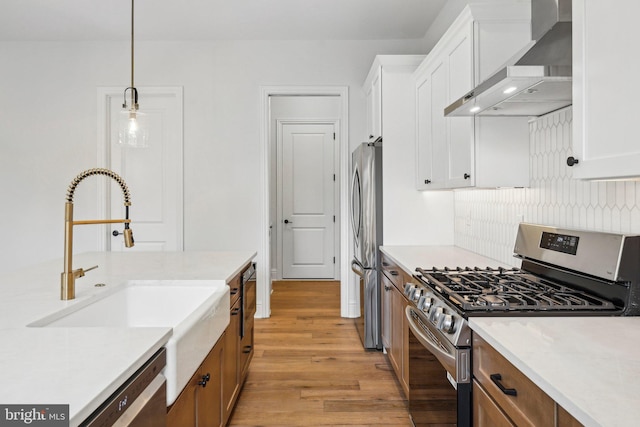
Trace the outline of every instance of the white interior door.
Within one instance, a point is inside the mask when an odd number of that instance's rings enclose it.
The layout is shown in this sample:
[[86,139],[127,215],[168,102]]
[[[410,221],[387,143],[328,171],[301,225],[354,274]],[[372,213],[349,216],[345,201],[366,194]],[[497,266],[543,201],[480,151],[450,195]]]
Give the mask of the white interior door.
[[[104,165],[122,176],[128,185],[131,195],[130,217],[135,243],[134,247],[126,250],[151,251],[181,251],[183,247],[183,216],[182,123],[182,88],[150,88],[140,91],[140,111],[146,114],[149,127],[149,148],[127,148],[120,145],[117,140],[118,120],[122,102],[122,91],[118,90],[117,95],[107,90],[101,95],[106,109],[103,116],[105,136],[104,140],[106,153]],[[108,203],[105,209],[111,218],[124,218],[123,200],[119,186],[112,184],[105,189]],[[106,228],[105,249],[115,251],[123,250],[124,243],[122,235],[113,236],[113,231],[122,231],[122,224],[115,224]]]
[[334,279],[335,262],[335,179],[334,158],[335,124],[299,123],[291,124],[284,123],[278,136],[281,152],[281,207],[280,224],[282,248],[282,278],[287,279]]

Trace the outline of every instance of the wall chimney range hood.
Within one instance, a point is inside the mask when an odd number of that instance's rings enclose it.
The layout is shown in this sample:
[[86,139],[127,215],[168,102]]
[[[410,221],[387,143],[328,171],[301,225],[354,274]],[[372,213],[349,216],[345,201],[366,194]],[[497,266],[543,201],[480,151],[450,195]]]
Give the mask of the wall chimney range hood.
[[532,41],[501,69],[455,102],[445,108],[444,112],[446,117],[469,116],[539,116],[572,105],[572,62],[571,47],[572,15],[571,0],[531,0],[531,13]]

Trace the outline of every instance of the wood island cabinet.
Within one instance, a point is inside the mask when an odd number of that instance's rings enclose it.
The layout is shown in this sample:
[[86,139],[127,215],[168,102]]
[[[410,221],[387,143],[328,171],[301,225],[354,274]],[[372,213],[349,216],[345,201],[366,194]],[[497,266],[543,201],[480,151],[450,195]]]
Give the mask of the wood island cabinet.
[[221,390],[222,378],[222,364],[226,331],[220,338],[191,378],[173,405],[169,408],[167,416],[167,427],[188,427],[192,426],[205,427],[222,426],[222,420]]
[[228,282],[230,289],[230,321],[226,329],[176,400],[168,410],[167,427],[219,427],[227,424],[248,373],[249,364],[254,352],[253,318],[256,311],[256,296],[255,279],[242,284],[243,274],[250,268],[249,264],[243,267],[241,272]]

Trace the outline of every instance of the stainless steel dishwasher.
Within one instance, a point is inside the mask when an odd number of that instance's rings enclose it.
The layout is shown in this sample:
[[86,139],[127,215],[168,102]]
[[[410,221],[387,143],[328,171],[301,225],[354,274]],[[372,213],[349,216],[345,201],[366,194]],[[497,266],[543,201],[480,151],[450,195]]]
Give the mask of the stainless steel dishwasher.
[[140,427],[160,427],[166,425],[166,379],[161,373],[166,363],[166,352],[163,347],[142,367],[134,374],[103,404],[86,420],[79,425],[83,427],[106,427],[117,426]]

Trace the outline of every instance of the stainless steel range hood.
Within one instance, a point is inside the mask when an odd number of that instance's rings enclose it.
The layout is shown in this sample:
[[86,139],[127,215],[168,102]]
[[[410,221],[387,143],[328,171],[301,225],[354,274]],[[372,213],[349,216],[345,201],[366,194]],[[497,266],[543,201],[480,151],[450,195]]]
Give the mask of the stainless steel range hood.
[[572,15],[571,0],[531,0],[532,18],[532,42],[518,54],[504,67],[454,103],[445,108],[445,117],[463,116],[538,116],[554,111],[572,104],[572,64],[571,45]]

